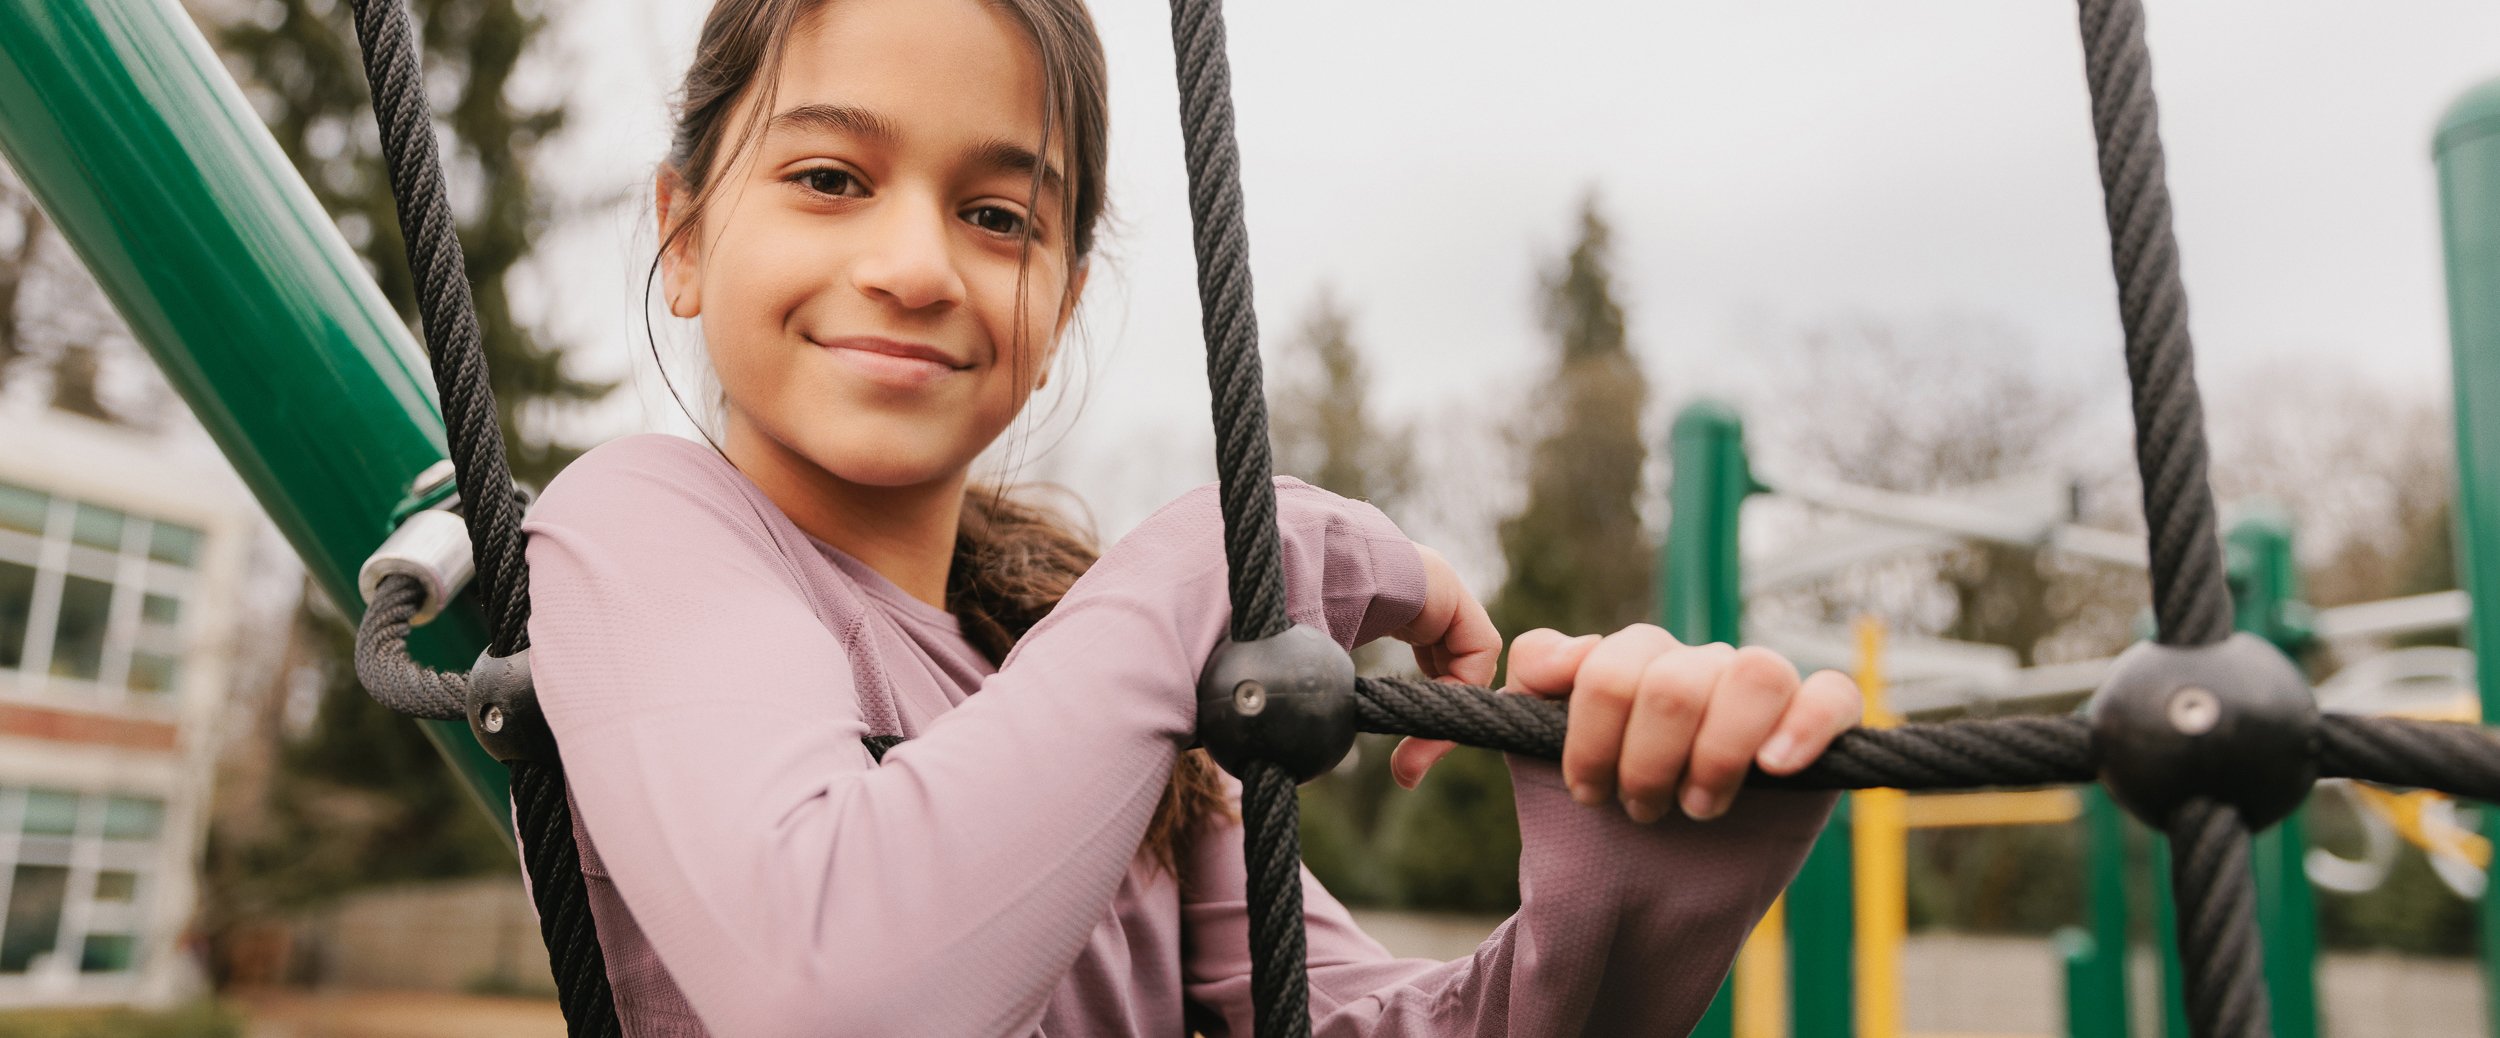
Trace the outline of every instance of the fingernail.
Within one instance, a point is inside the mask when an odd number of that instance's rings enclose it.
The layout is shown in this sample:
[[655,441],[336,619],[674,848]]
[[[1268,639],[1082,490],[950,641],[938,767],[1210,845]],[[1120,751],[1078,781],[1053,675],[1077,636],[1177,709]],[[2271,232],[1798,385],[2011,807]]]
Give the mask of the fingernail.
[[1631,820],[1644,825],[1657,821],[1663,814],[1658,808],[1637,800],[1626,799],[1622,804]]
[[1597,806],[1603,802],[1603,793],[1593,785],[1585,783],[1575,783],[1570,786],[1570,795],[1577,804],[1584,806]]
[[1783,732],[1774,735],[1761,749],[1761,758],[1766,766],[1776,769],[1784,769],[1794,766],[1798,748],[1796,739],[1787,733]]
[[1725,804],[1712,794],[1698,787],[1685,789],[1680,798],[1681,806],[1685,814],[1692,819],[1704,821],[1712,819],[1720,815],[1725,810]]

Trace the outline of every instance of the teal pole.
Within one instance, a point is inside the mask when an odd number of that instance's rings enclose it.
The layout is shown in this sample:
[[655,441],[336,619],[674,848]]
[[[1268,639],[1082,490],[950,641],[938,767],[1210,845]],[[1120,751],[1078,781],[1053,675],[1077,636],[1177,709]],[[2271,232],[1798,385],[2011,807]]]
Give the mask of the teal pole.
[[1850,795],[1843,795],[1787,891],[1787,919],[1790,955],[1791,1035],[1795,1038],[1848,1038],[1855,1032],[1853,851]]
[[[176,0],[0,0],[0,149],[332,600],[352,617],[363,612],[354,575],[406,507],[414,476],[445,455],[442,426],[425,363],[410,335]],[[457,723],[427,723],[426,732],[509,838],[506,774]],[[482,616],[469,595],[416,637],[414,651],[438,665],[465,669],[487,641]]]
[[[2316,968],[2319,944],[2316,906],[2306,874],[2306,807],[2254,838],[2250,854],[2255,878],[2257,920],[2262,936],[2263,960],[2275,1038],[2319,1038]],[[2277,508],[2254,509],[2227,531],[2225,545],[2238,629],[2254,633],[2296,660],[2314,635],[2309,610],[2303,602],[2290,519]]]
[[2086,913],[2087,930],[2062,930],[2059,944],[2065,957],[2068,1038],[2131,1038],[2130,998],[2127,962],[2129,943],[2129,912],[2124,818],[2116,804],[2099,785],[2084,787],[2084,853],[2087,870]]
[[[1668,450],[1671,467],[1669,493],[1670,517],[1666,541],[1662,549],[1659,614],[1664,627],[1685,643],[1736,642],[1740,636],[1742,601],[1739,520],[1743,500],[1758,490],[1745,454],[1741,416],[1732,408],[1716,401],[1701,401],[1685,407],[1671,427]],[[1726,980],[1692,1033],[1692,1038],[1730,1038],[1734,1030],[1732,984]]]
[[2151,841],[2153,852],[2155,935],[2157,945],[2162,1002],[2161,1031],[2164,1038],[2196,1038],[2190,1027],[2184,1004],[2183,971],[2177,943],[2177,912],[2170,880],[2171,857],[2167,839],[2159,833],[2153,833]]
[[[2457,517],[2461,583],[2474,602],[2500,602],[2500,78],[2473,87],[2448,109],[2438,125],[2433,148],[2438,173],[2448,289],[2459,482]],[[2487,655],[2478,677],[2481,709],[2485,724],[2500,720],[2500,667],[2489,660],[2500,648],[2500,608],[2475,608],[2466,630],[2467,644]],[[2479,904],[2488,1033],[2500,1037],[2500,896],[2485,896]],[[2487,828],[2500,828],[2500,814],[2486,809]]]

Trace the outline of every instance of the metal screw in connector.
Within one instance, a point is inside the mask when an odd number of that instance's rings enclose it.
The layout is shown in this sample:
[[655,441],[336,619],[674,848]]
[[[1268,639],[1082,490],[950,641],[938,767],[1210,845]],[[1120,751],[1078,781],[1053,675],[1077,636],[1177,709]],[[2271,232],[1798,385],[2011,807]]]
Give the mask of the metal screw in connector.
[[1242,716],[1254,716],[1262,712],[1266,705],[1267,697],[1265,686],[1257,681],[1243,681],[1235,686],[1233,698],[1236,712]]
[[2192,736],[2202,735],[2212,730],[2221,720],[2221,705],[2214,693],[2201,687],[2189,686],[2174,693],[2167,705],[2167,717],[2174,728],[2182,734]]
[[488,706],[481,717],[481,726],[488,734],[500,733],[505,725],[505,714],[501,706]]

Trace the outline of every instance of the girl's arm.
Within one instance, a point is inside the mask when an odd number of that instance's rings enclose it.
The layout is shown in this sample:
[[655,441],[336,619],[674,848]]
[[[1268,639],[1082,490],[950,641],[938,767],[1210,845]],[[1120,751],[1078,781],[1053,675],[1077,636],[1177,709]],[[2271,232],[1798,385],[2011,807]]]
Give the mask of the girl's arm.
[[[1030,1032],[1054,987],[1105,915],[1194,722],[1194,675],[1222,635],[1228,614],[1216,497],[1202,489],[1169,506],[1111,549],[976,695],[874,765],[859,741],[868,731],[844,647],[814,612],[776,542],[761,493],[698,444],[646,435],[603,445],[557,478],[529,517],[535,678],[582,816],[636,922],[703,1021],[718,1035],[994,1035]],[[1291,614],[1349,643],[1402,625],[1420,608],[1423,581],[1416,551],[1377,510],[1283,480],[1278,501]]]
[[[1646,825],[1632,822],[1618,806],[1585,807],[1572,803],[1555,764],[1509,756],[1522,837],[1521,908],[1467,958],[1447,962],[1391,958],[1306,871],[1303,875],[1315,1038],[1508,1034],[1683,1034],[1694,1025],[1719,987],[1740,944],[1798,868],[1833,803],[1833,794],[1748,791],[1724,817],[1699,823],[1674,815]],[[1199,839],[1183,885],[1187,997],[1224,1021],[1209,1037],[1253,1034],[1241,828],[1233,824]]]

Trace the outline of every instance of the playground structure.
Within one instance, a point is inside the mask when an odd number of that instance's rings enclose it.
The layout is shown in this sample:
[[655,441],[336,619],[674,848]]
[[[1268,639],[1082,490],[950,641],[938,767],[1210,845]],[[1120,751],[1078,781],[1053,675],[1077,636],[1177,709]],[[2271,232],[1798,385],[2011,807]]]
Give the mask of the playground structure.
[[[2011,650],[1934,638],[1906,640],[1912,661],[1869,619],[1853,633],[1804,628],[1745,630],[1744,600],[1904,553],[1980,541],[2067,554],[2140,570],[2146,559],[2128,535],[2080,525],[2049,501],[2071,503],[2071,495],[1987,488],[1967,496],[1903,494],[1820,479],[1756,475],[1736,410],[1704,400],[1686,407],[1671,427],[1670,542],[1661,564],[1662,617],[1680,637],[1767,643],[1805,665],[1850,669],[1867,695],[1869,727],[1898,725],[1904,713],[2069,709],[2096,688],[2111,659],[2018,668]],[[1789,894],[1758,929],[1700,1034],[1769,1038],[1784,1032],[1799,1038],[1894,1038],[1901,1034],[1898,947],[1905,933],[1903,835],[1912,828],[2082,823],[2086,850],[2086,927],[2058,935],[2067,964],[2067,1034],[2075,1038],[2126,1038],[2128,908],[2135,881],[2125,866],[2128,823],[2102,791],[2044,790],[1961,793],[1864,790],[1849,794]],[[2343,643],[2454,629],[2469,620],[2461,592],[2443,592],[2316,610],[2301,600],[2291,524],[2276,509],[2254,506],[2227,533],[2228,570],[2239,626],[2296,658],[2323,640]],[[2373,846],[2371,863],[2349,862],[2308,846],[2304,810],[2258,838],[2257,886],[2277,1035],[2300,1038],[2319,1035],[2315,973],[2318,945],[2310,875],[2322,869],[2356,891],[2376,884],[2396,846]],[[2470,652],[2426,648],[2370,658],[2319,689],[2327,708],[2445,720],[2476,720],[2452,694],[2474,678]],[[2464,862],[2488,869],[2490,846],[2454,822],[2453,802],[2430,792],[2399,793],[2338,781],[2324,787],[2382,821],[2367,831],[2439,851],[2434,864],[2465,897]],[[1738,533],[1743,502],[1765,496],[1788,498],[1856,520],[1772,552],[1746,552]],[[2166,889],[2154,883],[2166,1036],[2186,1038]],[[1693,563],[1694,541],[1707,536],[1708,565]],[[1909,698],[1896,694],[1904,676],[1919,683]]]
[[[5,150],[107,293],[336,602],[356,603],[355,569],[400,521],[437,503],[420,474],[445,457],[443,425],[414,344],[173,0],[125,0],[88,6],[0,1],[0,150]],[[2470,93],[2442,123],[2438,144],[2449,251],[2466,588],[2500,594],[2500,552],[2474,549],[2500,542],[2500,449],[2500,295],[2482,291],[2500,276],[2500,82]],[[1737,640],[1742,601],[1734,506],[1754,490],[1736,424],[1677,423],[1673,525],[1665,552],[1674,574],[1662,607],[1669,627],[1688,640]],[[1790,918],[1851,919],[1845,837],[1819,846],[1788,900]],[[417,632],[415,653],[434,664],[463,668],[487,639],[475,595]],[[1852,955],[1837,925],[1796,934],[1795,989],[1847,992]],[[484,808],[507,823],[504,775],[456,723],[427,727]],[[1794,1013],[1798,1035],[1850,1033],[1856,999],[1817,997]],[[2470,616],[2473,641],[2500,644],[2500,609]],[[2500,675],[2480,676],[2484,717],[2500,693]],[[2500,911],[2484,899],[2486,946],[2500,931]],[[2254,858],[2261,879],[2283,855],[2260,846]],[[2262,898],[2260,916],[2283,911]]]

